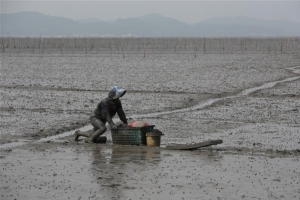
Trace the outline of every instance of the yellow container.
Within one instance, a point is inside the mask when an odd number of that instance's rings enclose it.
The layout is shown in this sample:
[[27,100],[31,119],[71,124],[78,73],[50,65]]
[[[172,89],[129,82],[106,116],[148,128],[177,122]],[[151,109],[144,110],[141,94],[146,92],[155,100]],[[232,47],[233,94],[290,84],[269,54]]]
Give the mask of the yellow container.
[[162,133],[158,132],[153,132],[155,131],[146,133],[146,142],[147,146],[160,146],[161,137]]

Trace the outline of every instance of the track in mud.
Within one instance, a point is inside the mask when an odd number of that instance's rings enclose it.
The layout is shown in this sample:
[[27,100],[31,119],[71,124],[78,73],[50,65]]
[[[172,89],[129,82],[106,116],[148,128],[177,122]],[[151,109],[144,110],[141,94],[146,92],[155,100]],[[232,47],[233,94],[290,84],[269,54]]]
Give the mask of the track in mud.
[[[215,103],[226,100],[227,99],[232,99],[240,97],[246,96],[252,93],[260,90],[269,89],[275,86],[280,83],[283,83],[295,81],[299,79],[300,79],[300,76],[295,76],[293,77],[287,78],[282,80],[265,83],[260,86],[247,89],[244,90],[240,93],[236,95],[226,97],[210,99],[206,101],[187,108],[184,108],[173,110],[161,112],[157,112],[146,114],[134,114],[127,117],[134,118],[150,118],[155,117],[161,115],[165,115],[177,113],[188,112],[193,111],[200,110],[207,107],[212,105]],[[65,132],[64,133],[40,139],[36,141],[30,141],[26,140],[22,141],[9,143],[0,145],[0,149],[12,148],[15,147],[29,144],[42,142],[54,140],[72,135],[75,133],[75,130],[71,131]],[[296,66],[298,67],[287,68],[286,70],[288,70],[295,74],[300,74],[300,66]],[[93,128],[90,124],[79,129],[81,131],[87,131]]]

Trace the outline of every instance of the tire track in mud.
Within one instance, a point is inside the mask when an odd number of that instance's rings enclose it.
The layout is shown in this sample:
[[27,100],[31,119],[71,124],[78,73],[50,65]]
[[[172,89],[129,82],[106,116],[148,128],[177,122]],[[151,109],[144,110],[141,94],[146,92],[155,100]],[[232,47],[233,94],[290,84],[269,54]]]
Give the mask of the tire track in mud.
[[[246,96],[254,92],[265,89],[269,89],[274,87],[278,84],[280,83],[291,82],[300,79],[300,76],[296,76],[288,78],[282,80],[265,83],[260,86],[255,87],[243,90],[242,92],[237,94],[238,95],[227,96],[229,97],[216,98],[210,99],[205,102],[200,103],[187,108],[182,108],[180,109],[167,111],[151,113],[147,114],[136,114],[129,116],[132,118],[148,118],[155,117],[160,115],[164,115],[185,112],[194,111],[202,109],[212,105],[217,102],[225,100],[230,99]],[[50,141],[66,137],[74,134],[76,130],[65,132],[61,134],[40,139],[36,141],[25,141],[27,140],[16,142],[8,143],[0,145],[0,149],[2,149],[11,148],[28,144],[31,144],[43,142]],[[296,67],[287,68],[286,70],[288,70],[295,74],[299,75],[300,73],[300,66],[296,66]],[[81,131],[87,131],[93,128],[92,125],[88,125],[78,129]]]

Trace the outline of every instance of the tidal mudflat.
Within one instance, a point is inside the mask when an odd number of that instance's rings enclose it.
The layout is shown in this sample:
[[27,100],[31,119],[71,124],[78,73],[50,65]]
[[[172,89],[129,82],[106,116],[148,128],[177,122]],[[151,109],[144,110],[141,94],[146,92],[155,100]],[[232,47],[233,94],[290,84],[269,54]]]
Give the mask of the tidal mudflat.
[[[300,55],[299,43],[290,51],[285,52],[244,50],[240,51],[225,50],[209,52],[208,42],[206,52],[198,52],[195,57],[195,51],[185,53],[181,51],[161,53],[148,52],[139,54],[116,51],[104,54],[55,53],[19,52],[7,51],[1,53],[0,91],[1,95],[0,130],[1,199],[260,199],[300,199],[299,185],[300,131]],[[127,93],[122,99],[124,111],[129,118],[140,119],[154,125],[165,134],[162,138],[161,147],[125,146],[112,145],[110,131],[104,133],[108,138],[108,144],[87,144],[82,141],[77,142],[73,141],[74,129],[91,130],[88,119],[90,113],[101,99],[107,95],[107,89],[112,85],[119,85],[127,89]],[[185,144],[204,141],[210,139],[223,139],[223,144],[194,151],[174,151],[163,148],[168,144],[177,143]]]

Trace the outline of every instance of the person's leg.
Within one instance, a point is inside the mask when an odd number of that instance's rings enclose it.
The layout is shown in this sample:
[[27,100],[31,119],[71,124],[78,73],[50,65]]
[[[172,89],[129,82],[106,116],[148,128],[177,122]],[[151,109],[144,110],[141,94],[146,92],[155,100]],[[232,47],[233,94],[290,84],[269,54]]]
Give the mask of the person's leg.
[[97,139],[108,129],[104,126],[101,127],[101,128],[94,132],[90,139],[90,142],[97,143]]
[[97,138],[101,135],[107,130],[105,126],[105,122],[104,122],[97,118],[96,117],[92,117],[90,120],[92,125],[94,126],[94,129],[95,131],[90,138],[86,138],[85,142],[90,142],[97,143]]

